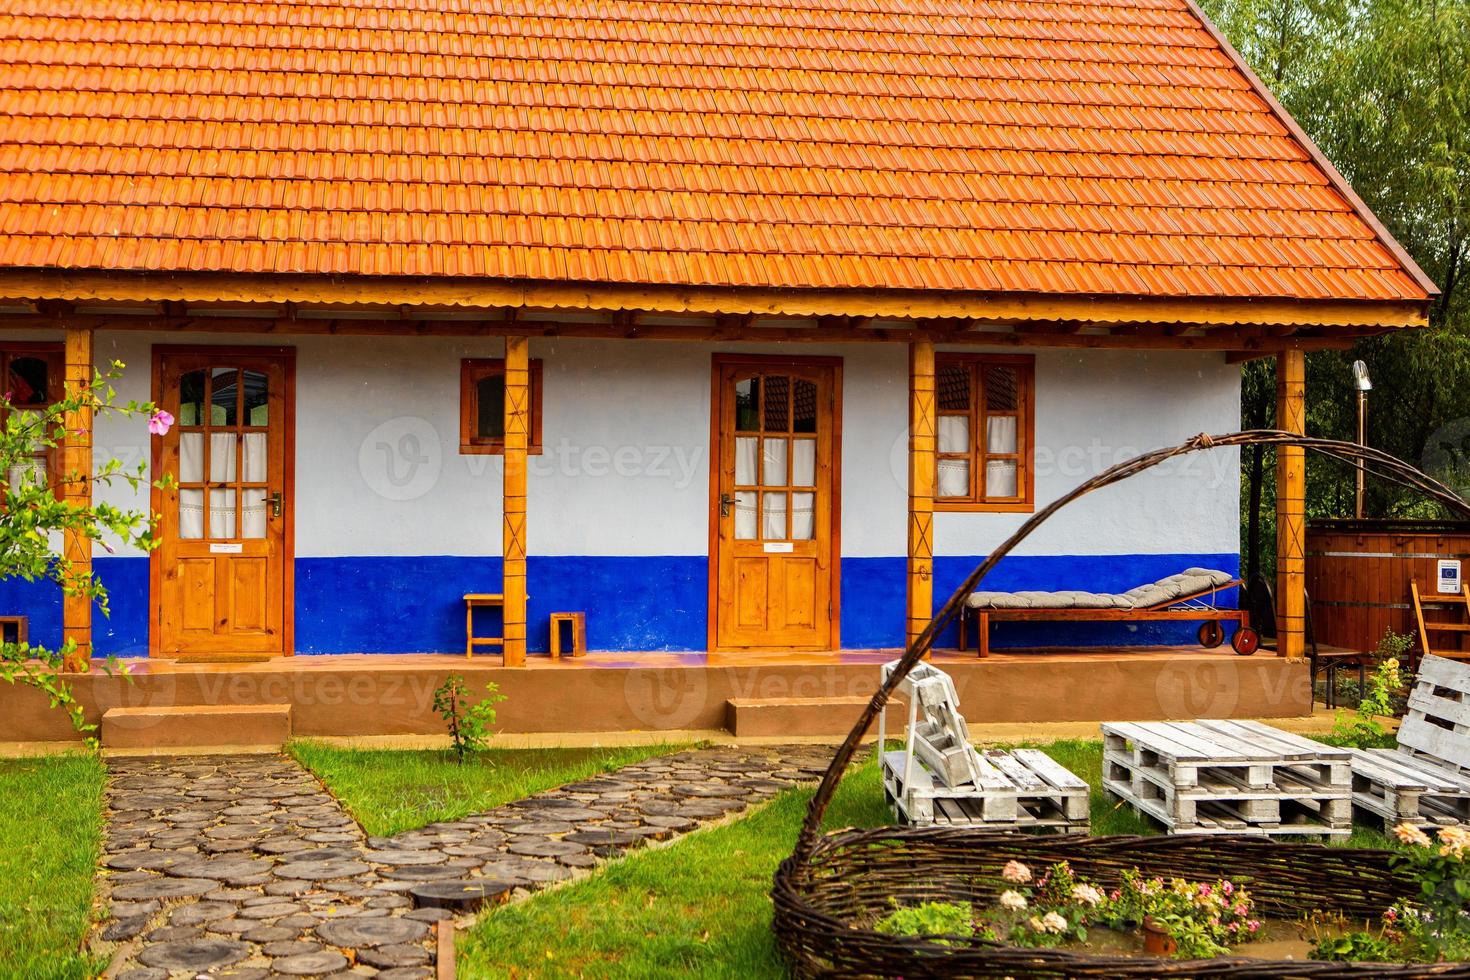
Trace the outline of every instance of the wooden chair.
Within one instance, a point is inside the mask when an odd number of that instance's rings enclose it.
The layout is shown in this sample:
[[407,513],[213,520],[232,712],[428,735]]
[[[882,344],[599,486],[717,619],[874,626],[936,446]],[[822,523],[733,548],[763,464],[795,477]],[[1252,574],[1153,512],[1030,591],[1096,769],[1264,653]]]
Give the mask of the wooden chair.
[[466,657],[472,657],[477,646],[504,646],[504,637],[476,637],[474,627],[474,613],[477,608],[503,608],[504,598],[502,594],[465,594],[463,598],[466,605]]

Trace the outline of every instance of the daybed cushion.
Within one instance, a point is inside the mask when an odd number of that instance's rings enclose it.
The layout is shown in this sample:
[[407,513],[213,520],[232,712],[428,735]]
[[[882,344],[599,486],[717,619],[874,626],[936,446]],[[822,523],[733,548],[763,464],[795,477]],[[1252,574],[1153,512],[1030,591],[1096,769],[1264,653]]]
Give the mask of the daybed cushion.
[[978,609],[1143,609],[1176,600],[1180,597],[1223,586],[1235,577],[1223,571],[1200,568],[1189,568],[1182,572],[1120,594],[1067,591],[974,592],[967,599],[967,606]]

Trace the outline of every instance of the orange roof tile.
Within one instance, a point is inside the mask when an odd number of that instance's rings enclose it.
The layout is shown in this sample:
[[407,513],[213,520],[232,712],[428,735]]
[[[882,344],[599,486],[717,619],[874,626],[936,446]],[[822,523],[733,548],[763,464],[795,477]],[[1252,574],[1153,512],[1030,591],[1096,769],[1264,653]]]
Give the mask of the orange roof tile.
[[0,267],[495,277],[730,287],[894,289],[1420,301],[1433,289],[1186,0],[383,0],[93,0],[64,14],[45,0],[0,0]]

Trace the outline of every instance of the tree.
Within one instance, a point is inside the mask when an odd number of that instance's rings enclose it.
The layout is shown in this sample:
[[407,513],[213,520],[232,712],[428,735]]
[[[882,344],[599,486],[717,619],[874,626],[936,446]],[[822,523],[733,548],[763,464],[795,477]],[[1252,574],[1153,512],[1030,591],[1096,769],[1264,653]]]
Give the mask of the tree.
[[[174,419],[149,403],[119,402],[112,384],[124,366],[114,361],[107,374],[95,374],[90,384],[68,388],[62,399],[40,409],[15,404],[13,391],[0,397],[0,579],[16,577],[29,581],[45,580],[55,583],[64,596],[85,596],[105,616],[109,611],[107,590],[88,566],[80,567],[68,558],[63,543],[68,534],[79,536],[89,550],[94,541],[110,552],[120,545],[147,551],[155,547],[152,516],[100,502],[79,501],[57,493],[57,488],[87,480],[104,487],[120,480],[136,490],[146,482],[146,463],[127,470],[119,459],[109,459],[91,473],[53,471],[43,461],[58,458],[66,437],[66,419],[90,410],[94,418],[112,416],[145,418],[150,432],[162,435]],[[25,643],[0,643],[0,679],[27,684],[48,694],[53,707],[65,707],[79,731],[90,730],[62,674],[66,661],[76,653],[76,644],[68,639],[57,649]]]

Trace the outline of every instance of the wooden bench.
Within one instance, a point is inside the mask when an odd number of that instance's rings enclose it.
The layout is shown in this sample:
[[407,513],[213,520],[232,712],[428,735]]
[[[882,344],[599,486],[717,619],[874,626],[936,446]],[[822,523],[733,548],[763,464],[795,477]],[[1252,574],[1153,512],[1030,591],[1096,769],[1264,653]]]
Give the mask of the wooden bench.
[[1440,825],[1470,823],[1470,666],[1432,653],[1421,659],[1406,714],[1399,727],[1396,749],[1351,750],[1353,797],[1355,805],[1381,818],[1387,830],[1400,823]]
[[568,626],[571,631],[571,656],[575,658],[585,656],[586,652],[586,635],[585,612],[555,612],[550,614],[550,656],[554,659],[559,659],[562,651],[562,626]]
[[477,608],[503,608],[504,599],[502,594],[465,594],[463,598],[466,605],[466,657],[472,657],[477,646],[504,646],[504,637],[476,637],[474,626],[474,613]]
[[[886,751],[886,717],[879,716],[880,763],[886,799],[897,821],[913,825],[959,825],[1004,830],[1030,829],[1085,833],[1090,823],[1089,786],[1041,751],[1030,749],[977,751],[969,745],[967,724],[958,711],[958,699],[950,677],[931,665],[920,662],[897,688],[909,704],[906,746],[902,751]],[[896,662],[884,666],[882,677],[886,681]]]
[[1170,834],[1349,835],[1352,829],[1352,793],[1348,750],[1335,748],[1255,722],[1202,720],[1197,722],[1104,723],[1103,789],[1163,825]]

